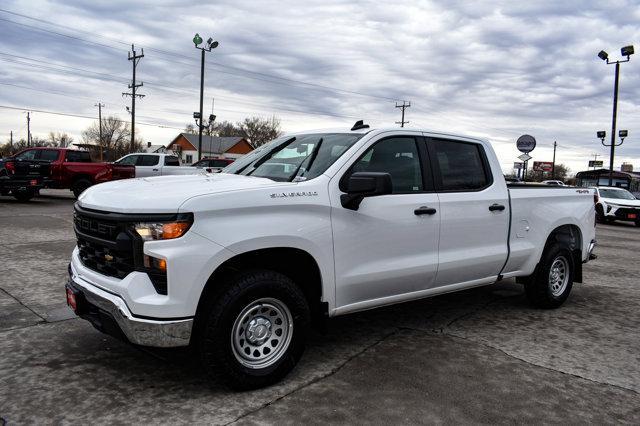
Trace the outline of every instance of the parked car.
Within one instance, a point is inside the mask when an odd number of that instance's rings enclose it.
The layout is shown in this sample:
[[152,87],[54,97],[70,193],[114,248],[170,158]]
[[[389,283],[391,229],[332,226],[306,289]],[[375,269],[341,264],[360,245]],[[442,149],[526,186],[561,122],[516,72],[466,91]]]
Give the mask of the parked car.
[[220,174],[112,182],[86,191],[76,203],[75,231],[78,243],[71,256],[67,292],[68,306],[103,332],[112,333],[138,345],[164,347],[193,345],[207,370],[237,389],[259,388],[278,381],[291,370],[302,355],[311,324],[330,317],[494,283],[507,278],[518,278],[533,306],[557,309],[568,297],[574,282],[582,282],[582,264],[592,258],[595,245],[594,192],[588,189],[505,184],[498,158],[487,140],[403,128],[373,129],[359,122],[350,129],[304,132],[278,138],[237,160]]
[[43,179],[37,168],[27,163],[19,162],[9,159],[0,159],[0,195],[6,196],[11,195],[19,201],[24,202],[28,201],[37,195],[39,191],[43,186]]
[[234,159],[228,158],[219,158],[211,157],[209,158],[204,158],[192,164],[191,166],[204,169],[210,173],[217,173],[219,172],[230,164],[234,162]]
[[612,187],[597,187],[593,188],[596,192],[596,218],[598,222],[603,223],[617,220],[624,221],[630,221],[635,222],[636,226],[640,226],[640,201],[631,193],[627,189]]
[[36,147],[23,150],[4,160],[5,166],[9,163],[14,164],[17,169],[24,168],[30,170],[30,176],[40,176],[45,187],[61,189],[70,189],[77,198],[86,188],[95,184],[115,180],[135,177],[135,171],[134,167],[101,162],[92,162],[89,152],[67,148]]
[[567,186],[563,181],[557,180],[546,180],[541,182],[543,183],[543,184],[555,186]]
[[172,154],[158,153],[136,153],[124,156],[115,162],[114,164],[135,166],[136,173],[136,177],[143,177],[169,175],[202,174],[204,171],[188,167],[182,167],[178,157]]

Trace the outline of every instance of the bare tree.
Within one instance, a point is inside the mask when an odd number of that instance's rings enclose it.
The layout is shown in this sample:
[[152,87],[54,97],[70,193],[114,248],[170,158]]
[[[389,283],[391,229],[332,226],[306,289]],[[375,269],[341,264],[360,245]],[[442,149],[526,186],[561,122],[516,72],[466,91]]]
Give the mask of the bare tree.
[[280,126],[280,120],[274,116],[269,119],[265,119],[255,116],[247,118],[242,122],[237,123],[237,127],[240,131],[240,135],[248,139],[254,147],[258,147],[280,136],[282,133]]
[[[538,182],[540,182],[544,180],[548,180],[552,179],[552,174],[550,171],[548,172],[530,170],[527,174],[527,180]],[[570,171],[570,169],[566,165],[562,164],[555,164],[555,170],[553,179],[558,180],[565,181]]]
[[129,123],[111,116],[102,119],[102,139],[100,139],[100,130],[98,122],[94,123],[82,132],[82,138],[85,143],[99,145],[105,154],[104,159],[108,161],[113,161],[128,153],[141,151],[142,147],[142,139],[136,137],[135,145],[132,151],[130,143],[131,133]]
[[227,121],[223,121],[221,122],[214,122],[213,131],[214,135],[222,137],[237,136],[243,136],[242,131],[235,125],[231,122]]
[[186,125],[184,130],[183,133],[194,134],[196,133],[196,128],[194,124],[189,123],[189,124]]
[[58,133],[51,131],[48,136],[48,141],[51,145],[49,146],[68,147],[73,141],[73,137],[72,137],[66,133],[62,132],[58,132]]

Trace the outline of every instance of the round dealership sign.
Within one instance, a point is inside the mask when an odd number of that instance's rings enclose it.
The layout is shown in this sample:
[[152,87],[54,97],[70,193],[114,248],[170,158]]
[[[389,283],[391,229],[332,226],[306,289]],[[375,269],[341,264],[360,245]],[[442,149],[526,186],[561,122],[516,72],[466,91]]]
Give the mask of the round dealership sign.
[[530,135],[524,135],[520,136],[517,140],[517,149],[522,152],[524,153],[528,153],[534,150],[536,146],[536,141],[534,137]]

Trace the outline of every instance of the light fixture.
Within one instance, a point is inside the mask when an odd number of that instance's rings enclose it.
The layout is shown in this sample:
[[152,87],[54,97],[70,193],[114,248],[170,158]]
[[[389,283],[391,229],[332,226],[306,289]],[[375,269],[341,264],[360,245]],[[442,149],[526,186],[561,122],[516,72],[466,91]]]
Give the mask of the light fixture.
[[606,138],[606,131],[597,131],[597,137],[603,140]]
[[608,58],[608,53],[603,50],[602,50],[598,53],[598,57],[604,61],[606,61]]
[[197,33],[196,33],[193,39],[193,43],[194,43],[196,47],[201,44],[203,40],[199,34]]
[[634,49],[633,45],[629,45],[622,48],[621,47],[621,52],[622,56],[627,56],[627,57],[634,54]]
[[628,135],[628,130],[619,130],[619,137],[622,139],[626,138]]

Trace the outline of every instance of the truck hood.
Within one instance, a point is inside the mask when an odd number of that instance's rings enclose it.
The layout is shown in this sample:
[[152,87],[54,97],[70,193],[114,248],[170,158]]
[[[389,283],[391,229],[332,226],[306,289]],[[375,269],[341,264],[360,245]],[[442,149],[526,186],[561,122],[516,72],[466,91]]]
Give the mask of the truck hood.
[[97,210],[124,213],[175,213],[184,202],[193,197],[202,195],[274,186],[291,185],[287,182],[275,182],[270,179],[219,173],[221,174],[176,175],[118,180],[92,186],[80,195],[78,202],[81,207]]
[[604,203],[609,204],[617,205],[621,206],[640,207],[640,200],[619,199],[611,198],[601,197],[601,199]]

